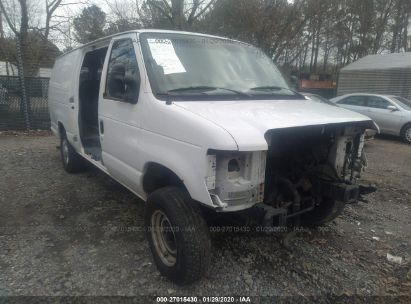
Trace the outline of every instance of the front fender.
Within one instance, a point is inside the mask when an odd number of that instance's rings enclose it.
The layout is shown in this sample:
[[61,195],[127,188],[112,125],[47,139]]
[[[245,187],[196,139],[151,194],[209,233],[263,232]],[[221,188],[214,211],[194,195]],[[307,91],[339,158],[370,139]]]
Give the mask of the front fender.
[[205,181],[208,163],[207,158],[207,151],[201,147],[148,131],[142,131],[141,145],[144,147],[145,161],[143,168],[144,173],[150,163],[157,163],[167,168],[177,175],[179,179],[183,182],[186,188],[193,199],[206,205],[213,206]]

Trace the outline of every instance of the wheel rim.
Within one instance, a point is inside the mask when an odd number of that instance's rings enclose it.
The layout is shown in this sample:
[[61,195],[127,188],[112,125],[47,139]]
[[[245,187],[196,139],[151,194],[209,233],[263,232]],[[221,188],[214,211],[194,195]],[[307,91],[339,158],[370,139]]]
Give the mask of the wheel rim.
[[155,249],[162,262],[166,265],[170,267],[174,266],[176,264],[177,256],[177,244],[175,235],[173,227],[167,216],[160,210],[156,210],[151,217],[151,234]]
[[406,129],[405,133],[405,137],[408,142],[411,142],[411,127],[410,127]]
[[65,164],[68,164],[69,160],[69,149],[67,139],[63,139],[62,146],[62,152],[63,160]]

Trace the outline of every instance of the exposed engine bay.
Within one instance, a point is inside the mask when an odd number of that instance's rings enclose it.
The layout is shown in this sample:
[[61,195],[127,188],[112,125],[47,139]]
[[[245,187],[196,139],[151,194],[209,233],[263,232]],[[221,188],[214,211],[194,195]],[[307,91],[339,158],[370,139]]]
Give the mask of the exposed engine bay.
[[[215,160],[215,176],[214,185],[209,188],[211,196],[216,205],[229,211],[241,210],[244,205],[253,206],[264,209],[270,220],[275,217],[275,225],[284,225],[288,222],[299,223],[301,216],[307,213],[335,213],[336,216],[328,214],[328,218],[337,216],[342,209],[335,207],[337,203],[341,206],[357,200],[359,196],[359,187],[356,183],[367,164],[365,153],[363,153],[365,128],[361,125],[333,124],[335,125],[311,126],[272,130],[266,133],[266,138],[269,149],[262,152],[216,153]],[[322,208],[329,211],[318,210]]]

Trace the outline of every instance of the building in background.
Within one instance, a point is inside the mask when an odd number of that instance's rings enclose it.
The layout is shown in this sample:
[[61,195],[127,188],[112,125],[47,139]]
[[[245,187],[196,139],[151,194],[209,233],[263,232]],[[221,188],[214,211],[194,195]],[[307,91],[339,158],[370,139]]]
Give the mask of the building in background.
[[52,69],[50,68],[48,68],[40,67],[38,73],[37,77],[49,78],[51,77],[51,73]]
[[18,75],[18,71],[17,66],[9,62],[5,61],[0,61],[0,76],[16,76]]
[[402,96],[407,98],[411,98],[411,52],[399,53],[371,55],[364,57],[340,70],[338,81],[337,92],[338,96],[351,93],[366,93],[385,94]]

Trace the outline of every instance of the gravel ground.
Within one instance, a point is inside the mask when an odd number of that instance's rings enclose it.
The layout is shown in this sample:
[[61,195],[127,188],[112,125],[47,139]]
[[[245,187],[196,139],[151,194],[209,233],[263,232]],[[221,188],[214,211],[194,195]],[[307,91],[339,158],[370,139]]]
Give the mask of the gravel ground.
[[[32,295],[39,296],[71,296],[75,295],[104,296],[134,296],[138,295],[185,296],[247,295],[254,296],[297,296],[302,299],[327,295],[359,296],[360,301],[369,302],[369,296],[386,296],[384,301],[400,295],[406,296],[405,302],[411,298],[411,147],[390,138],[380,138],[368,142],[366,147],[370,165],[363,179],[377,185],[379,190],[368,197],[368,201],[347,206],[342,216],[321,229],[297,231],[290,239],[287,246],[282,245],[281,237],[249,233],[215,233],[212,238],[213,244],[212,262],[209,273],[202,281],[187,287],[179,287],[160,276],[152,262],[148,246],[142,231],[144,203],[114,181],[96,169],[77,175],[68,175],[61,167],[56,139],[46,133],[23,134],[3,133],[0,138],[0,296]],[[401,263],[387,261],[387,254],[402,257]]]

